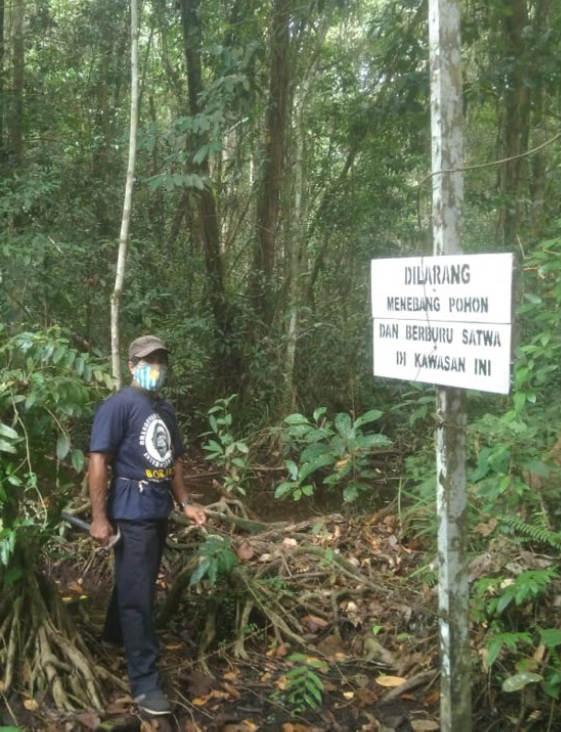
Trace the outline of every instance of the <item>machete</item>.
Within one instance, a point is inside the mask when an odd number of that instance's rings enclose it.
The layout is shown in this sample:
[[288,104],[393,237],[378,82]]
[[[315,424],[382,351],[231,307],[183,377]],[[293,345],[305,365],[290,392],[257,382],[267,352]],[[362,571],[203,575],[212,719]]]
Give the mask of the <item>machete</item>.
[[[89,534],[90,530],[90,524],[83,520],[73,515],[66,512],[61,512],[61,518],[75,528],[79,529]],[[120,540],[121,536],[120,530],[117,526],[117,531],[112,536],[107,544],[102,549],[110,549]]]

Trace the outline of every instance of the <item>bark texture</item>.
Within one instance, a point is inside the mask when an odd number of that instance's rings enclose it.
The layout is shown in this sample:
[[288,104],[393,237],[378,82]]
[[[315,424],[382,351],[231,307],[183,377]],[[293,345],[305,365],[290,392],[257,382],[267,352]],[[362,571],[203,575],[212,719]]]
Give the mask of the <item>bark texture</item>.
[[264,152],[261,172],[257,206],[257,227],[252,284],[252,289],[256,310],[263,324],[268,327],[272,322],[274,313],[273,283],[280,218],[280,207],[283,175],[284,171],[286,130],[289,110],[289,93],[290,3],[286,0],[274,0],[271,11],[269,88],[263,147]]

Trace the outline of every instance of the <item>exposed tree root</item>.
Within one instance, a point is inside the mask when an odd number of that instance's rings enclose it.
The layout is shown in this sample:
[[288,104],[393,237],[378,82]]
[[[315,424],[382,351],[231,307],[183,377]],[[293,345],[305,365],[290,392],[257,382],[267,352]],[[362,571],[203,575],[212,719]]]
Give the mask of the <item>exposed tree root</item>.
[[165,627],[177,610],[183,594],[189,586],[190,580],[193,573],[196,568],[196,560],[194,559],[187,563],[187,565],[180,570],[173,584],[168,593],[165,601],[158,615],[157,622],[158,627]]
[[[345,522],[339,515],[294,523],[264,524],[233,515],[233,504],[222,499],[206,511],[211,518],[250,533],[250,537],[239,537],[238,548],[243,556],[242,563],[231,570],[221,589],[211,590],[212,596],[199,638],[198,657],[203,660],[217,633],[217,614],[220,602],[235,603],[235,639],[232,647],[234,656],[241,660],[248,660],[246,640],[253,630],[252,626],[256,621],[271,630],[279,643],[287,643],[291,646],[308,650],[309,640],[303,619],[311,613],[336,630],[341,622],[340,607],[346,606],[346,597],[391,596],[400,582],[393,581],[392,586],[373,580],[369,566],[364,570],[354,557],[347,558],[339,552],[319,544],[316,529],[319,522],[323,523],[325,533],[333,536],[334,547]],[[178,608],[197,564],[191,560],[177,575],[160,616],[161,623],[167,623]],[[231,530],[226,535],[236,550]],[[215,525],[212,532],[218,533]]]
[[76,630],[55,586],[43,576],[29,568],[25,574],[26,582],[14,584],[5,591],[7,602],[2,603],[0,610],[0,664],[4,668],[3,677],[0,677],[0,685],[5,695],[16,686],[24,687],[31,698],[40,703],[48,701],[61,711],[70,711],[78,709],[102,709],[104,705],[104,695],[100,679],[109,675],[100,673],[80,634]]

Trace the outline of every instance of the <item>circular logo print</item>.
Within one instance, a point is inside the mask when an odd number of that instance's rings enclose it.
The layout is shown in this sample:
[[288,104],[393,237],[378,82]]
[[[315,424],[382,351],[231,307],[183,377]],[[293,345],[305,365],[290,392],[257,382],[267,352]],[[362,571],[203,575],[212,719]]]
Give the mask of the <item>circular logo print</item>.
[[152,465],[161,466],[169,465],[172,460],[171,441],[170,433],[165,423],[157,414],[153,414],[148,418],[143,427],[140,438],[140,443],[145,451],[145,457]]

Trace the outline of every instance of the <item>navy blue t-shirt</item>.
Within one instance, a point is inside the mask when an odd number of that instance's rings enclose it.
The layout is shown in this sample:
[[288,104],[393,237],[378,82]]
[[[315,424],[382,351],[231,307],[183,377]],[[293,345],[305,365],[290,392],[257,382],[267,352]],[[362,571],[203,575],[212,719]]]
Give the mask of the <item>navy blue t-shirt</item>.
[[170,490],[175,461],[183,454],[184,450],[174,411],[168,403],[133,386],[126,388],[111,396],[98,407],[95,416],[90,443],[90,452],[110,453],[112,457],[112,478],[109,492],[107,511],[110,519],[154,519],[168,517],[173,505]]

